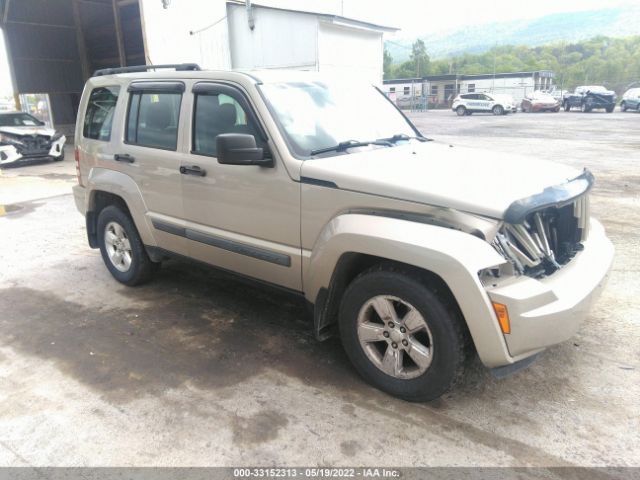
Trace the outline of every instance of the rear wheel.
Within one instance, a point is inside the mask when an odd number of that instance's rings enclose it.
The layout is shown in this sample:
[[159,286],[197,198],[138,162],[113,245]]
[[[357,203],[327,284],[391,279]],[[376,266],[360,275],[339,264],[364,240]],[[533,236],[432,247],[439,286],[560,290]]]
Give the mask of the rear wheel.
[[565,101],[563,105],[564,111],[566,112],[570,111],[570,105],[568,101]]
[[114,278],[125,285],[132,286],[141,284],[149,280],[160,265],[151,261],[146,251],[135,226],[129,215],[116,206],[112,205],[104,208],[98,216],[97,229],[98,241],[104,263]]
[[614,111],[615,107],[615,105],[607,107],[606,108],[606,112],[608,113],[612,113]]
[[492,110],[492,113],[495,115],[503,115],[504,113],[504,108],[500,105],[495,105]]
[[461,105],[456,108],[456,114],[459,116],[463,116],[467,115],[467,109],[463,106]]
[[365,272],[356,278],[348,287],[341,302],[339,321],[342,342],[348,356],[361,376],[376,387],[391,394],[409,401],[427,401],[437,398],[450,389],[462,375],[466,355],[467,335],[462,320],[411,271],[379,266]]

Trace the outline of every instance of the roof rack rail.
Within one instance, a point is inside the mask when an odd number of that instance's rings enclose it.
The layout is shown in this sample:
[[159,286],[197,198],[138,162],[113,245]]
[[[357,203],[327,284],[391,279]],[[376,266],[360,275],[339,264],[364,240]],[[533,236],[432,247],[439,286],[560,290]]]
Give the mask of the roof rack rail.
[[124,73],[129,73],[144,72],[157,69],[173,69],[176,71],[197,71],[201,70],[200,66],[195,63],[184,63],[182,64],[173,64],[151,65],[142,65],[123,67],[108,68],[96,70],[93,75],[94,77]]

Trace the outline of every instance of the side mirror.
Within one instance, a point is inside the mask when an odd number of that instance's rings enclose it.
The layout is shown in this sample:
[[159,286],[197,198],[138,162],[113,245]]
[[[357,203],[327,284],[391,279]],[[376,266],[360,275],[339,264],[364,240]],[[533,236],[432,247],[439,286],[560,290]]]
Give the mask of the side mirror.
[[269,155],[265,155],[264,149],[256,147],[256,141],[254,135],[245,134],[230,133],[218,135],[216,139],[217,158],[219,164],[236,165],[257,165],[267,167],[273,167],[273,159]]

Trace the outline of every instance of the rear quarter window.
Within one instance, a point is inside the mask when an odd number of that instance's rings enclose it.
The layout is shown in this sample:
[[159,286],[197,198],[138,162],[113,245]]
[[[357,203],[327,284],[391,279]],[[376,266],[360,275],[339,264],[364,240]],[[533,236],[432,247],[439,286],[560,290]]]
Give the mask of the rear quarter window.
[[83,137],[103,141],[110,141],[114,113],[120,89],[117,85],[112,87],[102,87],[92,90],[87,106],[84,118],[83,131]]
[[146,147],[170,150],[176,150],[177,146],[178,128],[182,93],[145,92],[131,93],[129,105],[126,134],[126,142]]

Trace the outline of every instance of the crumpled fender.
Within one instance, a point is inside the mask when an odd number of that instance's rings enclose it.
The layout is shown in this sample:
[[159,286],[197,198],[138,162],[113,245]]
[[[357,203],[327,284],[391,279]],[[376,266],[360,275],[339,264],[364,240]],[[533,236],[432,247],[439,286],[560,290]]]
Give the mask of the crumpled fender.
[[128,206],[134,222],[144,244],[150,246],[157,246],[157,242],[153,234],[153,230],[151,222],[148,217],[143,213],[147,211],[147,208],[137,184],[131,177],[121,172],[102,168],[92,168],[89,173],[86,186],[87,190],[85,197],[85,211],[90,211],[94,209],[95,195],[95,191],[103,191],[114,194],[122,198]]
[[357,214],[343,214],[332,219],[321,232],[303,268],[304,290],[308,300],[314,303],[321,288],[328,288],[336,265],[343,254],[352,252],[376,256],[426,269],[440,276],[451,290],[463,314],[479,355],[484,364],[489,367],[504,365],[512,362],[488,296],[478,276],[480,270],[502,264],[507,261],[485,241],[469,234],[448,228],[394,218]]

